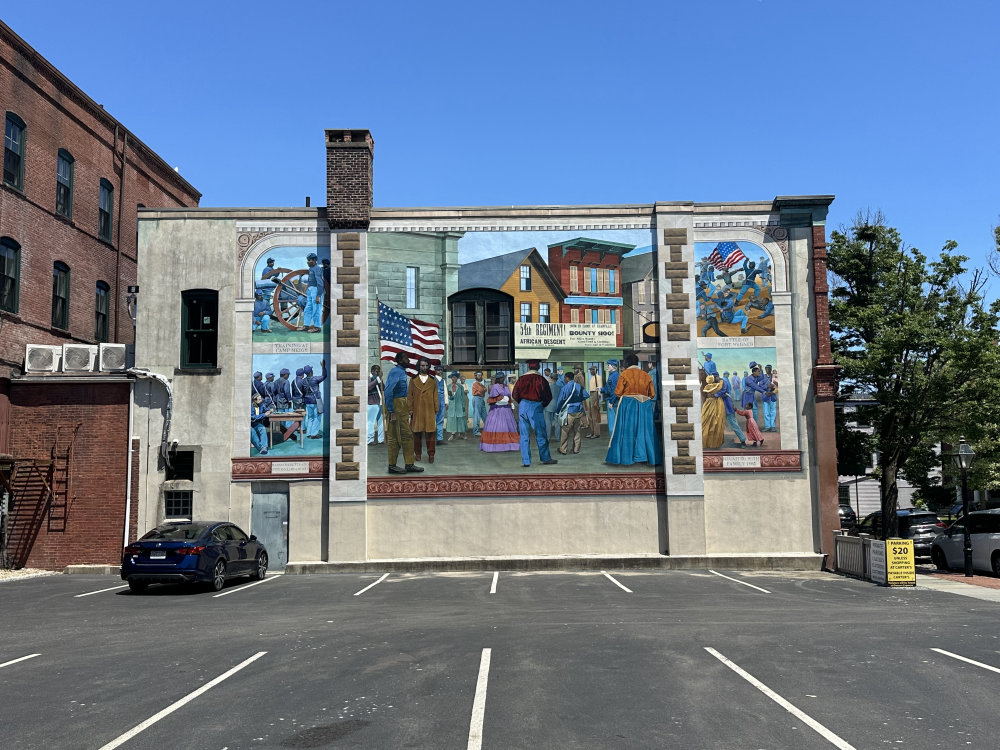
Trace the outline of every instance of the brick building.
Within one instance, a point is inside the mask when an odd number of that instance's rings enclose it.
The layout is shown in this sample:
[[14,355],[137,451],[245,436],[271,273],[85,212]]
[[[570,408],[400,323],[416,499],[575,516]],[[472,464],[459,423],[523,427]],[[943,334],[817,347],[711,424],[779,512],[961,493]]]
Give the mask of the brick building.
[[[7,525],[12,562],[54,568],[82,559],[70,540],[116,528],[93,554],[100,560],[114,559],[122,544],[127,472],[129,379],[123,372],[125,347],[133,343],[134,330],[126,295],[137,278],[137,214],[140,207],[175,208],[197,206],[201,193],[9,28],[0,21],[0,110],[4,115],[4,163],[0,191],[0,475],[11,511]],[[118,374],[99,373],[100,344],[117,344]],[[39,359],[26,368],[26,351],[29,347]],[[71,352],[73,366],[64,368],[63,351]]]

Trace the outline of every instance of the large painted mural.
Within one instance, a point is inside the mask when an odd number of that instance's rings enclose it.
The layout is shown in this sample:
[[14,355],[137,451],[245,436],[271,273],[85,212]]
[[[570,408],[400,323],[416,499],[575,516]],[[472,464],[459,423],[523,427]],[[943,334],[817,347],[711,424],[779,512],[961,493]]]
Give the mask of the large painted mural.
[[697,316],[699,328],[699,377],[702,394],[702,448],[705,453],[736,450],[752,453],[782,448],[778,414],[780,396],[772,290],[772,261],[765,249],[752,242],[723,241],[715,243],[695,243]]
[[[662,460],[656,388],[655,358],[632,363],[633,342],[625,339],[623,317],[629,313],[621,266],[622,258],[654,251],[651,230],[568,230],[559,231],[368,233],[369,285],[368,476],[375,477],[397,474],[456,475],[606,474],[661,471]],[[624,395],[614,393],[618,382],[623,384]]]
[[325,329],[329,316],[330,250],[328,246],[309,247],[273,247],[254,267],[253,343],[250,416],[250,456],[301,457],[326,455],[329,449],[329,359],[325,354]]

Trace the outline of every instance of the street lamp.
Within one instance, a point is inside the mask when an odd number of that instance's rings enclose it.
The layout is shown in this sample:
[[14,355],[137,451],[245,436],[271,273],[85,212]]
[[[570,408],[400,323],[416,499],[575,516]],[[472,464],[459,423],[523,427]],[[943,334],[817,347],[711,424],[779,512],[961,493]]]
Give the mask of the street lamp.
[[975,457],[975,453],[963,435],[960,439],[958,451],[952,455],[953,464],[961,471],[962,487],[962,499],[964,535],[963,540],[965,577],[973,577],[972,558],[972,549],[970,531],[969,510],[967,486],[967,473],[970,468]]

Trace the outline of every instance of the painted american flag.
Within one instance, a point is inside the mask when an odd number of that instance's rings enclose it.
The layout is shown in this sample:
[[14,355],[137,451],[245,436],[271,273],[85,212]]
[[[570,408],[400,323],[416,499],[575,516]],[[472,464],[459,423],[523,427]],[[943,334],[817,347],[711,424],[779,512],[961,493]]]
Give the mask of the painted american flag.
[[430,362],[433,370],[440,366],[444,351],[444,346],[440,336],[440,325],[414,319],[409,319],[383,303],[379,300],[378,305],[380,347],[380,360],[395,361],[396,353],[405,352],[410,356],[411,366],[406,369],[412,375],[416,374],[416,360],[420,357],[426,357]]
[[709,261],[713,267],[721,271],[726,271],[731,270],[733,266],[743,261],[746,257],[735,242],[719,242],[708,257]]

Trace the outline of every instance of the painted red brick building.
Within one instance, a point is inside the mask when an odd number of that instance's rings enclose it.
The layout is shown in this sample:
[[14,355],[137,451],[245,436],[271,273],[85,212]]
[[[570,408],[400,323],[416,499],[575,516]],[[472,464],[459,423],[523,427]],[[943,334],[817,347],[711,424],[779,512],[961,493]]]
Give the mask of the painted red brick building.
[[626,244],[581,237],[548,247],[548,266],[568,295],[561,306],[559,322],[572,323],[596,323],[615,324],[617,329],[616,346],[621,347],[623,343],[622,328],[623,301],[621,283],[621,258],[636,246]]
[[[133,344],[134,331],[125,296],[137,277],[137,208],[197,207],[201,195],[184,178],[9,28],[0,21],[0,111],[4,117],[3,171],[0,188],[0,488],[10,509],[6,525],[10,546],[19,550],[14,564],[58,568],[68,560],[114,560],[121,546],[126,498],[129,380],[125,374],[98,373],[98,363],[78,365],[72,375],[62,372],[62,344],[85,358],[102,343]],[[102,545],[108,549],[81,556],[72,540],[112,526],[118,527]],[[51,357],[51,372],[24,372],[26,345],[52,346],[38,351]]]

